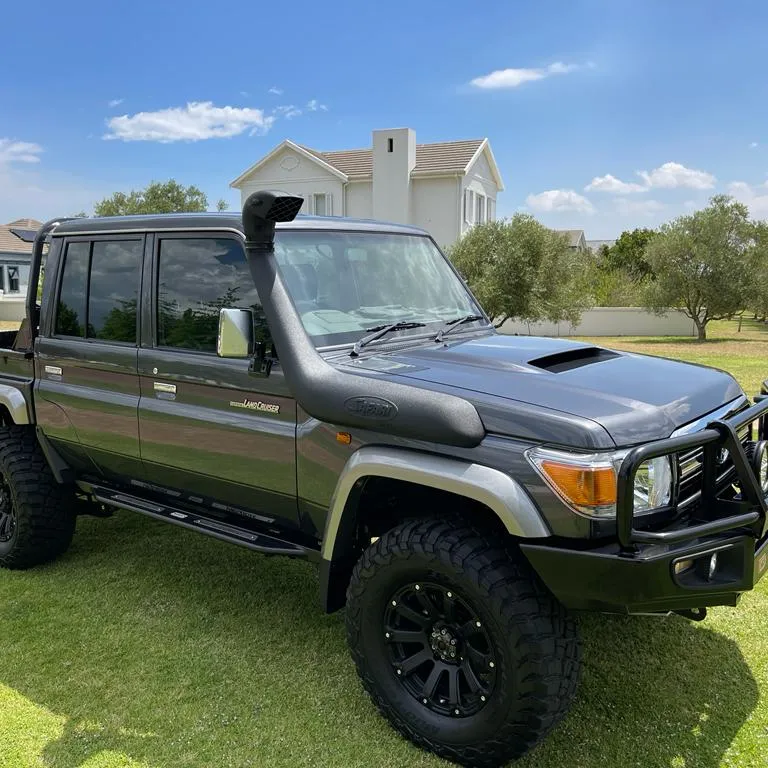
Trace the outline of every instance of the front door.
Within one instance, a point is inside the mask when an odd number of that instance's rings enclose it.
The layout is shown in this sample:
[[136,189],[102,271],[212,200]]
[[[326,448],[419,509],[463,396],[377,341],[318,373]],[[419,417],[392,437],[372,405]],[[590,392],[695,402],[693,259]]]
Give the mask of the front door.
[[219,309],[226,307],[252,308],[259,335],[265,337],[259,299],[246,263],[242,240],[225,234],[191,234],[187,235],[155,235],[150,308],[145,324],[150,332],[142,340],[138,364],[141,392],[139,419],[142,458],[148,482],[201,504],[210,505],[232,515],[267,517],[289,524],[298,524],[295,445],[296,407],[277,364],[268,378],[253,377],[248,371],[249,361],[220,359],[216,354]]
[[38,423],[68,461],[79,471],[133,478],[141,475],[138,426],[139,383],[137,367],[138,344],[137,306],[142,270],[144,234],[83,237],[68,238],[47,265],[55,294],[48,302],[50,320],[36,343],[36,414]]

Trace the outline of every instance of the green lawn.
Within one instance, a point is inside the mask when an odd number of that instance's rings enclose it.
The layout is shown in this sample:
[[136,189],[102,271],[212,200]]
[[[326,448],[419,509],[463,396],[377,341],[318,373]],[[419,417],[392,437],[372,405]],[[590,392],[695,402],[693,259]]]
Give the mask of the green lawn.
[[[342,617],[322,615],[317,605],[317,575],[309,563],[261,556],[126,512],[107,520],[81,519],[72,549],[61,561],[34,572],[0,572],[0,768],[115,768],[225,768],[229,766],[435,766],[447,764],[410,746],[386,726],[363,694],[345,649]],[[768,579],[736,609],[715,609],[701,625],[681,619],[582,617],[585,646],[584,678],[576,706],[557,732],[517,766],[524,768],[612,768],[616,766],[669,766],[673,768],[765,767],[768,760]],[[768,371],[768,334],[756,325],[738,336],[730,324],[720,324],[707,345],[665,340],[600,339],[598,343],[711,363],[733,371],[751,391]]]

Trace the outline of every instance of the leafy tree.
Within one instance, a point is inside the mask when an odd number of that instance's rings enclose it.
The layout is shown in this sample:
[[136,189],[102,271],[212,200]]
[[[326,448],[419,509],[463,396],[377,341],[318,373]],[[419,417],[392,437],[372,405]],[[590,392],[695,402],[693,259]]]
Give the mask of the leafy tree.
[[583,257],[569,247],[566,237],[545,227],[529,215],[517,214],[510,219],[477,225],[451,248],[449,254],[456,267],[463,275],[483,307],[498,327],[509,318],[532,322],[545,319],[555,322],[563,320],[578,322],[581,312],[591,304],[583,267]]
[[760,221],[755,223],[755,244],[750,302],[749,307],[754,313],[755,320],[759,318],[765,321],[768,316],[768,222]]
[[602,250],[602,266],[609,271],[623,271],[633,279],[641,280],[652,275],[652,269],[645,256],[646,249],[657,233],[654,229],[637,229],[623,232],[613,245]]
[[752,296],[753,268],[756,254],[754,225],[749,220],[747,207],[727,195],[719,195],[712,198],[708,207],[689,215],[680,217],[662,226],[659,233],[648,245],[644,255],[655,276],[645,291],[645,304],[649,309],[659,312],[671,307],[679,308],[695,323],[700,341],[705,340],[707,324],[712,320],[728,318],[745,309]]
[[229,203],[223,199],[219,199],[216,204],[216,209],[219,213],[225,211],[229,209]]
[[98,203],[94,209],[95,216],[112,216],[136,214],[187,212],[202,212],[207,210],[208,202],[206,195],[198,188],[194,186],[183,187],[172,179],[164,183],[152,182],[143,190],[133,190],[127,194],[118,192]]

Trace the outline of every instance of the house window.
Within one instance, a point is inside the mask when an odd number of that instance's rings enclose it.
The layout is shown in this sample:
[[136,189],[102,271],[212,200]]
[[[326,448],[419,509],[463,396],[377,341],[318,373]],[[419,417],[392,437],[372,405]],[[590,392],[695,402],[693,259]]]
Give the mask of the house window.
[[388,138],[388,153],[392,153],[394,149],[394,139],[392,138]]
[[313,211],[316,216],[332,216],[332,196],[329,194],[321,193],[312,195],[313,203]]
[[486,198],[483,194],[475,193],[475,215],[474,220],[476,224],[484,223],[486,219],[485,217],[486,213]]
[[475,194],[472,190],[466,189],[464,193],[464,205],[463,218],[465,223],[469,225],[473,222],[474,218],[473,216],[474,212],[474,196]]
[[495,221],[496,215],[496,201],[492,198],[488,197],[486,204],[486,221]]
[[8,293],[20,293],[19,267],[16,265],[10,265],[7,267],[8,287]]

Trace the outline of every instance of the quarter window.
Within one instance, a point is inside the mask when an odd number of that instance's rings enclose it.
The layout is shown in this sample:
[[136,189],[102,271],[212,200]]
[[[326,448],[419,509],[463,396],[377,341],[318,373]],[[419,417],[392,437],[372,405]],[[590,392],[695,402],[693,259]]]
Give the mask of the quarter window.
[[131,240],[84,242],[69,243],[65,255],[54,333],[60,335],[136,344],[137,336],[137,304],[142,252],[142,240]]
[[157,336],[159,345],[210,353],[216,353],[219,311],[223,308],[242,308],[254,310],[254,334],[257,341],[268,341],[268,335],[259,297],[252,280],[241,242],[228,238],[181,238],[160,240],[157,306]]

